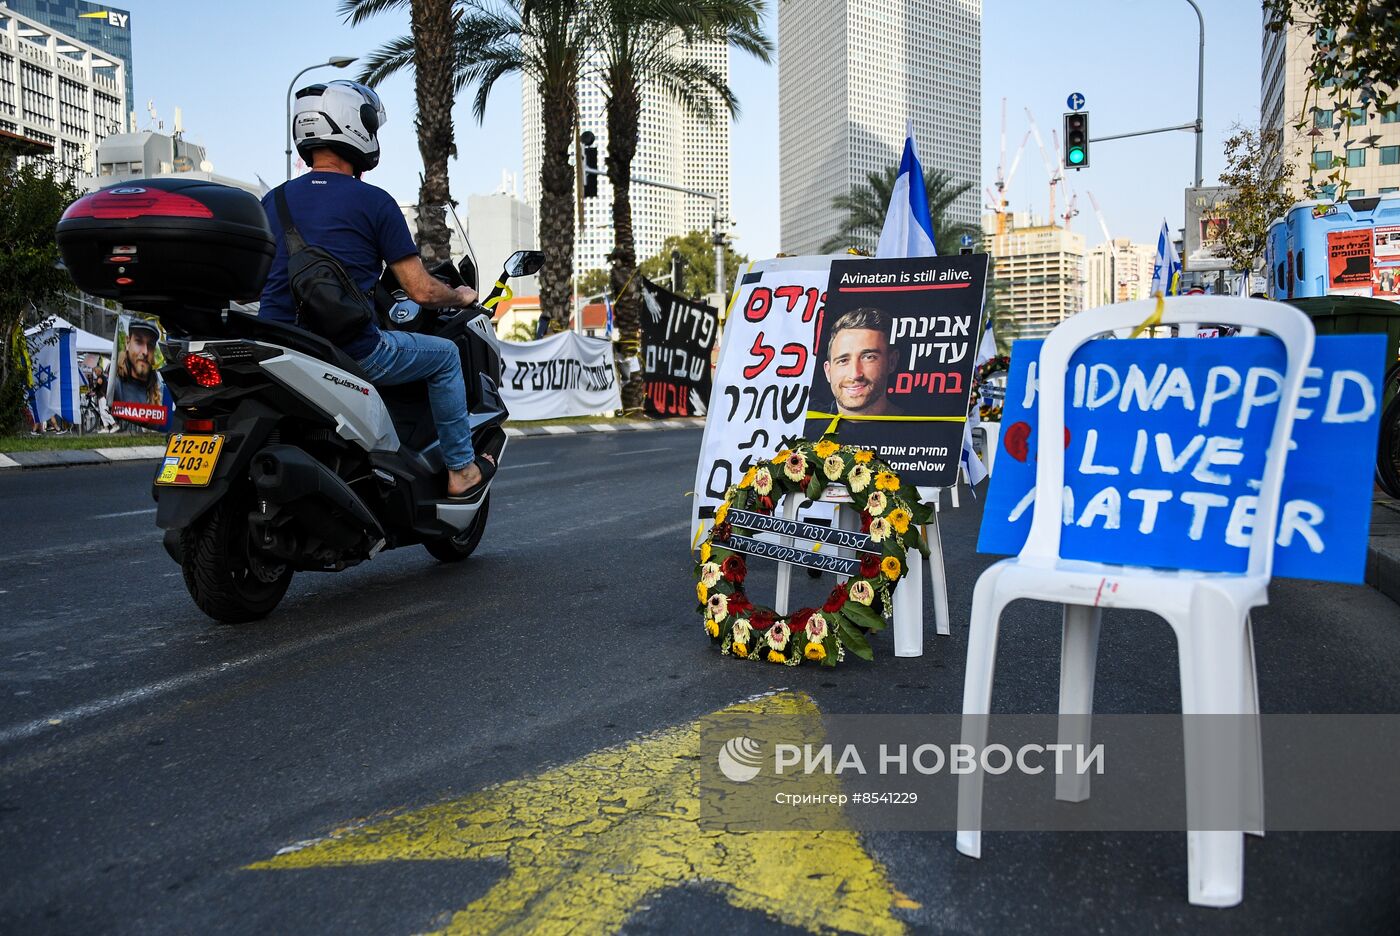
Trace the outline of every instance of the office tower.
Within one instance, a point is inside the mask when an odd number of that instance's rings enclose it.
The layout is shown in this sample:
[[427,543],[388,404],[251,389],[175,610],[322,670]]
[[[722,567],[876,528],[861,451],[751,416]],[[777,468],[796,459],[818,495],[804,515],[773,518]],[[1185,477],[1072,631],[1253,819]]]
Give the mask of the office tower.
[[95,153],[99,142],[111,135],[125,131],[128,106],[124,61],[29,17],[0,5],[0,130],[47,147],[52,158],[75,179],[96,173]]
[[[784,253],[816,254],[842,223],[831,201],[867,184],[868,175],[898,165],[910,119],[926,176],[940,169],[972,187],[949,208],[947,220],[975,226],[979,223],[981,122],[981,0],[788,0],[778,5],[780,240]],[[873,251],[879,231],[870,231],[855,245]]]
[[[729,158],[730,118],[716,97],[713,101],[713,121],[695,115],[654,86],[645,91],[637,152],[632,165],[631,205],[636,258],[639,263],[658,253],[667,236],[681,236],[693,230],[710,231],[714,212],[727,220],[729,207]],[[583,225],[576,237],[575,271],[579,274],[609,267],[608,256],[613,247],[612,188],[606,176],[599,179],[598,196],[584,201]],[[525,200],[538,218],[543,137],[538,90],[528,78],[522,82],[523,136],[523,187]],[[606,172],[607,136],[605,95],[591,67],[579,81],[579,128],[594,133],[601,168]],[[697,45],[687,54],[707,63],[728,80],[728,49],[726,43],[710,42]],[[710,199],[644,184],[642,179],[715,195]]]

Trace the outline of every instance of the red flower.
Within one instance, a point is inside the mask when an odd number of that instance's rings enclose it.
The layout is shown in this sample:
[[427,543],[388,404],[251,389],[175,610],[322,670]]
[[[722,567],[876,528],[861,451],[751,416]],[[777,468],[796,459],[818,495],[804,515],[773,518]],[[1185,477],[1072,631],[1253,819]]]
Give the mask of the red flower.
[[805,629],[807,624],[811,617],[816,611],[812,608],[804,608],[795,614],[790,621],[790,626],[794,633]]
[[[844,584],[839,584],[833,590],[823,606],[823,611],[830,613],[834,613],[839,612],[847,600],[848,594],[847,586]],[[733,607],[731,598],[731,609]]]
[[771,514],[774,509],[774,502],[772,498],[768,496],[758,496],[758,506],[765,512]]
[[740,584],[746,576],[746,563],[743,557],[738,555],[731,555],[724,560],[721,566],[722,574],[727,581]]
[[752,613],[749,619],[752,628],[760,631],[768,629],[776,620],[776,616],[774,612],[768,611],[757,611]]
[[861,510],[861,533],[869,533],[870,527],[873,520],[872,516],[867,511]]
[[730,523],[726,521],[715,525],[712,531],[712,541],[717,542],[727,542],[732,534],[732,527]]
[[728,603],[728,607],[729,613],[737,617],[742,616],[754,607],[750,600],[746,596],[743,592],[736,592],[729,596]]
[[870,554],[862,554],[860,558],[860,572],[862,577],[873,579],[877,577],[881,574],[881,557]]

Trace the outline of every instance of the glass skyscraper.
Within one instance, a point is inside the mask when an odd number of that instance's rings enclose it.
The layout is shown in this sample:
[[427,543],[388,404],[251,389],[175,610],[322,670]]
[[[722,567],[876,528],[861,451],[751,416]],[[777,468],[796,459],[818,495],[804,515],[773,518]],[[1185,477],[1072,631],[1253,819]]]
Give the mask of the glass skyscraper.
[[124,66],[127,109],[134,109],[131,27],[131,17],[128,11],[83,0],[0,0],[0,8],[8,7],[16,13],[42,23],[57,31],[121,60]]

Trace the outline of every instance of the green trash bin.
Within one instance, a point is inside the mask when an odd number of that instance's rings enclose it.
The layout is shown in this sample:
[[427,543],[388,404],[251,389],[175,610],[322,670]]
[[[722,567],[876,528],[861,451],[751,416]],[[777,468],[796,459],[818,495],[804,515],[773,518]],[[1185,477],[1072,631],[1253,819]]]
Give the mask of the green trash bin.
[[1392,497],[1400,498],[1400,304],[1369,297],[1345,296],[1329,296],[1295,299],[1286,301],[1308,315],[1318,335],[1379,333],[1387,335],[1386,368],[1380,403],[1381,423],[1376,474],[1378,483]]

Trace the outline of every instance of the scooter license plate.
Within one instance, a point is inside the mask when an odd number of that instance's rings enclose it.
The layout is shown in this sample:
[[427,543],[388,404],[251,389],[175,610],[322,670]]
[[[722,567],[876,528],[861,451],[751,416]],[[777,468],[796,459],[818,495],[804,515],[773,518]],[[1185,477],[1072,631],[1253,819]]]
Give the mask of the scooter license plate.
[[156,484],[178,486],[205,486],[209,484],[224,441],[223,435],[202,435],[174,434],[169,439],[162,467],[156,478]]

